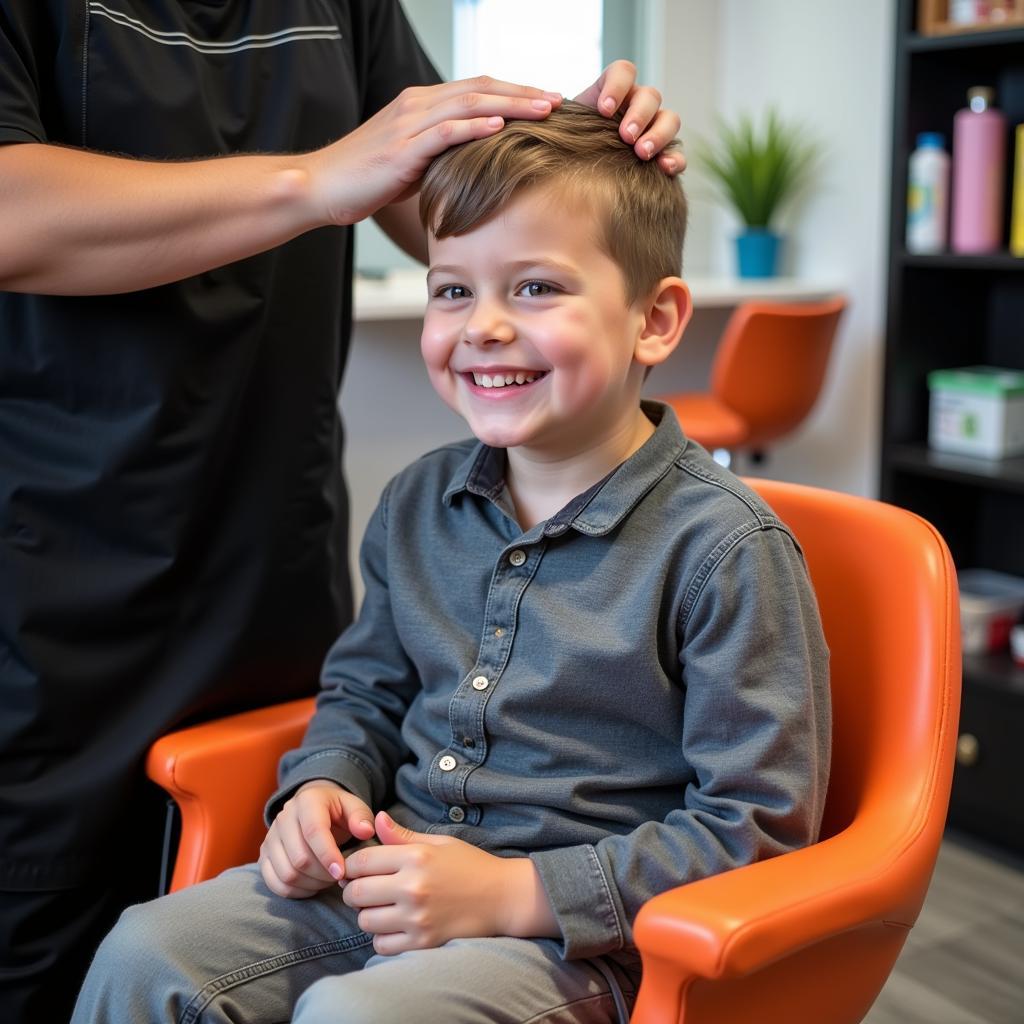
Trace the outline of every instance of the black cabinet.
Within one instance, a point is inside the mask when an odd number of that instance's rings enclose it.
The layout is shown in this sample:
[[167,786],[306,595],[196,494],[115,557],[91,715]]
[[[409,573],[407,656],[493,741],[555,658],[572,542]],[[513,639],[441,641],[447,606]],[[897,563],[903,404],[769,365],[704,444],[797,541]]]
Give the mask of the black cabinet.
[[[927,373],[934,369],[985,364],[1024,370],[1024,261],[1004,252],[984,256],[907,254],[904,243],[908,159],[919,131],[942,131],[951,146],[953,114],[965,104],[968,87],[987,84],[996,88],[996,103],[1012,125],[1024,122],[1024,27],[929,37],[916,33],[917,3],[900,0],[897,17],[888,293],[880,492],[883,499],[911,509],[933,522],[946,538],[958,568],[989,568],[1024,576],[1024,457],[990,460],[936,453],[927,447],[928,409]],[[1005,654],[965,658],[961,737],[950,815],[950,822],[1024,853],[1024,672]],[[1008,148],[1006,223],[1008,233],[1013,145]]]

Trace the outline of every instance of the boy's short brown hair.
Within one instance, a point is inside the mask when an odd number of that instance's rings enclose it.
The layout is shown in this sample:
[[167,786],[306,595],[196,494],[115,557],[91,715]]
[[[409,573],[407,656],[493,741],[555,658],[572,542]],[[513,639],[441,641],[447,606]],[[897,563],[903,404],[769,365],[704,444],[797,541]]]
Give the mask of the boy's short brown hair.
[[529,187],[554,185],[592,205],[601,229],[596,241],[623,272],[629,305],[646,294],[661,278],[680,275],[688,207],[679,180],[664,173],[655,161],[642,162],[618,134],[619,122],[579,103],[565,101],[543,121],[513,120],[492,136],[453,147],[434,158],[422,181],[420,195],[420,219],[437,239],[469,232],[505,208],[521,192]]

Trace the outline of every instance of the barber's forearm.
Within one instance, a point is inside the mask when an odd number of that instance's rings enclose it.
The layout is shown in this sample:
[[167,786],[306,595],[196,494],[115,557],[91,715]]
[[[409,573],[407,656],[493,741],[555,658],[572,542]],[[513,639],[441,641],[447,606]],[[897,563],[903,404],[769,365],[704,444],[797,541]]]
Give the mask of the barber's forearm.
[[189,162],[152,162],[100,155],[79,150],[32,143],[0,145],[0,290],[58,294],[99,294],[132,291],[174,281],[267,250],[325,222],[324,214],[318,210],[302,156],[244,156]]
[[424,264],[428,262],[426,234],[419,217],[419,195],[417,191],[412,197],[383,207],[374,214],[374,218],[390,239],[408,255]]

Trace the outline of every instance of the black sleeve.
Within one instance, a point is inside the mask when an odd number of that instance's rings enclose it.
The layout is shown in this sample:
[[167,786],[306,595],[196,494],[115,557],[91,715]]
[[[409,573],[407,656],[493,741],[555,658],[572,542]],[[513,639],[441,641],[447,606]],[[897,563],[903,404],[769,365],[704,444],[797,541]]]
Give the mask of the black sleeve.
[[44,65],[39,56],[50,32],[45,4],[37,0],[0,0],[0,142],[46,142],[47,134],[42,123],[42,94],[53,85],[41,82],[39,68]]
[[405,88],[410,86],[437,84],[442,80],[421,46],[398,0],[356,0],[352,5],[351,15],[353,27],[360,39],[359,56],[361,99],[361,119],[366,120],[387,104]]

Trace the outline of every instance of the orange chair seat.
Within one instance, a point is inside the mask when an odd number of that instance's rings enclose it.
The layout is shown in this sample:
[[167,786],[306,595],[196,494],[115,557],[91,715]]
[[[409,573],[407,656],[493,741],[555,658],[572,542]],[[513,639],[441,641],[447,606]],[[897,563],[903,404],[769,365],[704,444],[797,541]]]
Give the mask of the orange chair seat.
[[711,394],[694,392],[671,395],[663,399],[674,411],[687,437],[711,451],[721,448],[734,449],[741,447],[747,439],[749,431],[746,421]]

